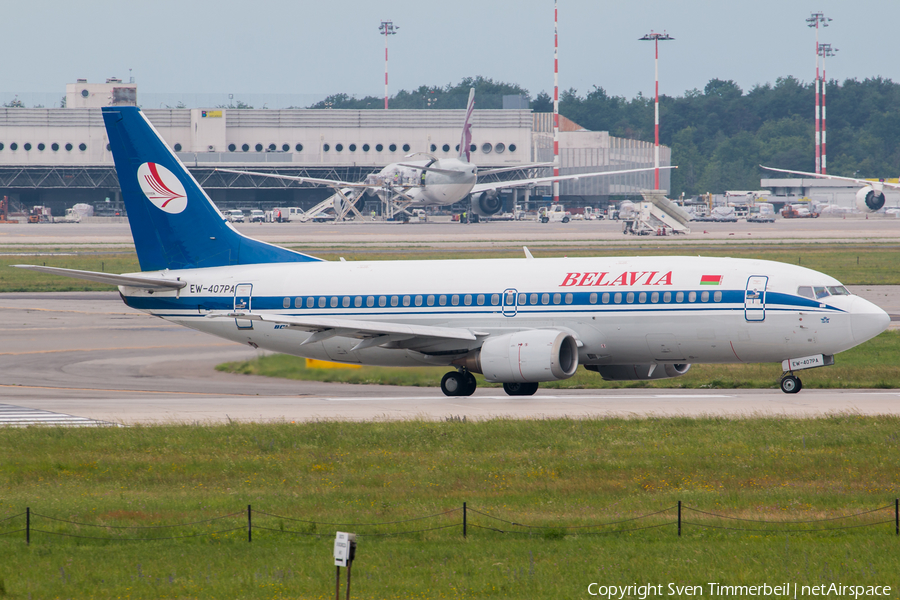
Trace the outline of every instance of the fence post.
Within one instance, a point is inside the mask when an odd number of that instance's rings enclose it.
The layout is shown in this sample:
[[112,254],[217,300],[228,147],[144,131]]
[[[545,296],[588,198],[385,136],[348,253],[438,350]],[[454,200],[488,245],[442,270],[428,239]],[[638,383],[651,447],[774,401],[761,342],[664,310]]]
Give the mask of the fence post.
[[248,532],[248,542],[252,542],[252,523],[251,510],[251,506],[249,503],[247,509]]
[[463,535],[465,539],[467,536],[467,504],[465,501],[463,504]]
[[900,499],[895,499],[895,534],[900,536]]
[[30,517],[31,515],[30,511],[30,507],[26,507],[26,545],[30,545]]
[[682,503],[680,499],[678,502],[678,536],[680,537],[682,534]]

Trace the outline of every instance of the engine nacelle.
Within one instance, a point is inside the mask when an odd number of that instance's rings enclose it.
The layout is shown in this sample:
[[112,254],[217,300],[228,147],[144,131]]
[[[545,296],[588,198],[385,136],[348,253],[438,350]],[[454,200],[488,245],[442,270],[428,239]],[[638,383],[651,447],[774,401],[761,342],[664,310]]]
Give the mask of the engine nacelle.
[[687,373],[692,365],[688,364],[637,364],[635,365],[585,365],[586,369],[598,372],[605,381],[641,381],[679,377]]
[[870,185],[859,190],[856,194],[856,205],[859,211],[870,213],[878,211],[885,206],[885,193],[881,190],[876,190]]
[[577,342],[570,334],[556,330],[530,330],[488,338],[479,350],[454,363],[465,367],[470,371],[484,374],[485,379],[490,382],[517,383],[552,381],[569,378],[576,372],[578,365],[578,353]]
[[498,213],[502,208],[502,199],[497,191],[487,191],[470,195],[471,199],[472,211],[480,216],[485,217]]

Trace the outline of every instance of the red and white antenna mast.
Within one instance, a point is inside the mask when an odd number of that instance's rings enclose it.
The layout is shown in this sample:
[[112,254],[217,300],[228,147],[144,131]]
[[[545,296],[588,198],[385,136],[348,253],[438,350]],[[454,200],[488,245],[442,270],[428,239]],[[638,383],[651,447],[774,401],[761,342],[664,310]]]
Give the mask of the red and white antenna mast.
[[825,65],[825,57],[834,56],[838,49],[832,48],[831,44],[823,43],[819,45],[820,56],[822,57],[822,81],[821,104],[821,174],[827,174],[826,163],[826,87],[827,79]]
[[815,95],[815,173],[821,173],[821,135],[820,88],[819,59],[820,50],[818,33],[820,23],[825,28],[832,19],[826,18],[822,12],[814,12],[806,20],[809,27],[815,27],[816,31],[816,44],[815,48],[816,58]]
[[396,26],[390,21],[382,21],[378,30],[385,36],[385,102],[384,107],[386,111],[388,108],[388,36],[396,34],[400,26]]
[[[557,0],[554,3],[554,91],[553,114],[553,148],[554,152],[553,165],[553,173],[554,177],[558,177],[560,164],[559,153],[559,116],[558,107],[559,103],[558,82],[558,15]],[[552,184],[553,203],[558,203],[559,199],[559,181],[555,180]]]
[[654,174],[654,189],[659,190],[659,119],[659,104],[658,81],[658,41],[663,41],[674,40],[674,38],[668,35],[665,31],[662,34],[651,31],[651,33],[647,34],[638,40],[643,41],[654,41],[655,49],[655,135],[654,162],[655,169]]

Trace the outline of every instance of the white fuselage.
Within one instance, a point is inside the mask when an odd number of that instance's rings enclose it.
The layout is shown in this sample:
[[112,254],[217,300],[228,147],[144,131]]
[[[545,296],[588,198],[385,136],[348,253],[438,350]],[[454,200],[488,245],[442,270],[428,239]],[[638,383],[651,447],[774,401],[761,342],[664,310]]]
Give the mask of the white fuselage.
[[[413,201],[411,206],[442,206],[461,201],[470,193],[477,180],[477,166],[457,158],[446,158],[435,161],[426,160],[410,161],[402,165],[397,163],[386,166],[380,171],[379,176],[386,185],[386,189],[396,188],[405,190],[404,194]],[[405,165],[425,166],[440,170],[424,170]]]
[[[120,286],[126,304],[173,322],[234,341],[278,352],[320,359],[376,365],[403,366],[450,363],[462,353],[479,347],[486,336],[535,329],[554,329],[572,334],[578,343],[579,363],[587,365],[771,362],[817,354],[836,354],[877,335],[886,328],[890,317],[880,308],[855,295],[829,295],[815,300],[798,294],[799,287],[843,289],[835,279],[805,268],[762,260],[680,257],[643,257],[635,258],[580,258],[431,261],[283,263],[185,270],[164,272],[167,279],[178,277],[189,285],[179,291],[152,292]],[[359,340],[337,336],[301,346],[311,334],[282,324],[209,317],[233,312],[237,307],[245,311],[306,317],[327,317],[469,329],[479,340],[440,340],[400,342],[352,350]]]

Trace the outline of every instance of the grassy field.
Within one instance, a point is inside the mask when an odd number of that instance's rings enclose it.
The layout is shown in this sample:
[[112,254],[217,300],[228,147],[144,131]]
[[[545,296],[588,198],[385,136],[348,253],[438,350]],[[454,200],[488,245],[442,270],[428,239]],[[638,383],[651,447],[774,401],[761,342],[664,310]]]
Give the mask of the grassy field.
[[[0,523],[0,598],[328,598],[334,595],[333,538],[336,529],[360,533],[352,598],[588,598],[587,585],[694,584],[756,585],[766,583],[891,585],[897,598],[897,539],[893,527],[893,500],[900,492],[900,418],[838,415],[820,419],[610,419],[460,422],[328,422],[82,429],[46,428],[0,429],[0,520],[30,508],[34,513],[32,543],[26,547],[21,516]],[[630,523],[599,529],[596,523],[618,521],[674,507],[680,499],[686,505],[684,534],[678,538],[672,510],[636,523],[657,528],[600,535],[603,531],[634,528]],[[116,529],[192,522],[237,512],[226,520],[172,529]],[[255,512],[253,542],[247,543],[245,510],[251,503]],[[464,501],[470,508],[468,538],[462,538],[459,509]],[[200,537],[138,542],[124,538],[193,535]],[[396,521],[456,510],[434,519],[402,523]],[[449,527],[404,535],[380,535],[445,526]],[[878,508],[884,509],[852,519],[838,518]],[[725,520],[705,512],[758,521]],[[104,540],[67,537],[62,534],[100,537]],[[543,527],[526,529],[510,522]]]
[[[303,380],[371,384],[437,387],[443,374],[449,370],[445,367],[400,368],[366,367],[355,369],[307,369],[303,358],[277,354],[265,356],[251,361],[228,363],[217,366],[220,371]],[[800,373],[804,388],[900,388],[900,365],[896,359],[900,354],[900,332],[888,331],[863,344],[836,356],[835,365],[827,368],[813,369]],[[597,374],[582,368],[571,378],[561,381],[540,383],[544,389],[613,389],[627,387],[668,388],[777,388],[782,373],[780,364],[702,364],[693,366],[687,374],[678,378],[644,382],[606,382]],[[484,381],[481,375],[476,375],[479,387],[501,387]]]
[[[657,244],[639,248],[603,245],[535,251],[535,257],[572,256],[632,256],[697,255],[763,259],[801,265],[832,275],[846,285],[900,285],[900,248],[889,246],[790,244],[750,248],[744,244],[669,248]],[[93,250],[74,250],[60,247],[36,248],[6,248],[0,255],[0,290],[7,292],[28,292],[110,290],[114,287],[10,268],[14,264],[32,264],[113,273],[140,272],[136,254],[132,252]],[[412,257],[408,249],[359,251],[356,247],[312,253],[328,260],[336,260],[343,257],[349,260],[379,260],[473,258],[472,249],[438,251],[417,249]],[[522,258],[522,249],[476,249],[478,258]]]

